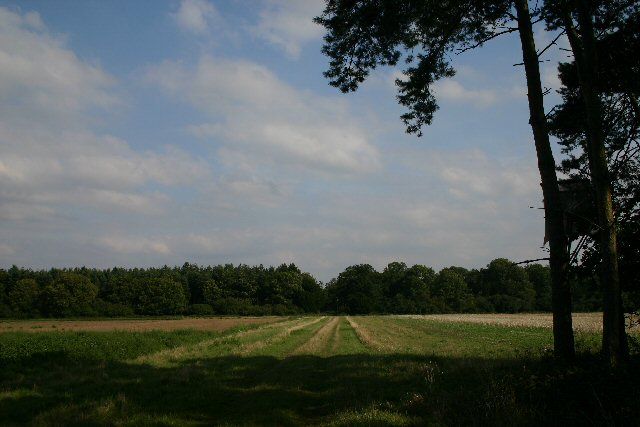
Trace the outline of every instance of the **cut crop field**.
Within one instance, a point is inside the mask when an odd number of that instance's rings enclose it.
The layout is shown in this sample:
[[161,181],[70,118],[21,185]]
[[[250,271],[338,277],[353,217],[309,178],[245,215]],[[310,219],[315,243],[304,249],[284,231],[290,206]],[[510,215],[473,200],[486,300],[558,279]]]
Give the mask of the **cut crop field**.
[[[498,314],[443,314],[421,315],[406,315],[405,317],[426,319],[450,322],[464,322],[501,325],[515,327],[538,327],[551,328],[553,320],[551,313]],[[587,313],[574,313],[572,316],[574,330],[579,331],[602,331],[602,313],[594,312]],[[640,331],[640,326],[635,322],[631,322],[631,326],[634,331]]]
[[[440,319],[388,316],[304,316],[284,318],[246,319],[223,330],[212,330],[185,323],[187,329],[167,330],[44,330],[37,333],[4,329],[0,336],[0,425],[429,425],[632,424],[639,416],[636,387],[640,377],[636,357],[627,370],[603,372],[596,358],[600,337],[598,332],[577,331],[577,340],[580,356],[577,365],[569,368],[555,365],[550,358],[552,338],[549,328],[447,321]],[[183,319],[217,321],[238,319]]]
[[119,319],[97,320],[10,320],[0,321],[0,333],[12,331],[34,332],[57,331],[147,331],[155,330],[168,331],[186,329],[209,331],[221,331],[243,325],[268,323],[280,319],[276,317],[221,317],[219,318],[191,318],[169,319]]

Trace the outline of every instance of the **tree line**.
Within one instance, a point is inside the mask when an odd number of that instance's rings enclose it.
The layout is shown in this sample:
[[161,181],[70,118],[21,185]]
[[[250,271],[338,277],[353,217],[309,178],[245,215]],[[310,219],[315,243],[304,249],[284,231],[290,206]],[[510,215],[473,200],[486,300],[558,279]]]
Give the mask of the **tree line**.
[[[326,312],[350,314],[392,313],[401,314],[418,314],[464,312],[491,312],[504,313],[546,311],[551,309],[551,274],[548,266],[533,263],[523,268],[506,259],[496,259],[480,270],[451,266],[438,271],[423,265],[408,266],[401,262],[392,262],[379,272],[367,264],[349,266],[335,278],[324,284],[292,264],[273,267],[238,265],[201,266],[185,263],[182,267],[93,269],[87,268],[36,270],[13,267],[7,270],[0,269],[0,317],[13,318],[102,316],[106,317],[143,315],[283,315]],[[600,291],[597,280],[576,276],[573,281],[576,308],[580,311],[601,310]],[[640,306],[638,295],[630,294],[626,301],[632,309]]]
[[310,274],[301,272],[294,264],[275,267],[237,265],[224,265],[203,267],[186,263],[182,267],[92,269],[88,268],[56,269],[35,271],[16,267],[0,271],[0,317],[55,317],[161,315],[195,314],[200,315],[220,314],[225,315],[281,315],[321,311],[324,303],[324,292],[319,282]]

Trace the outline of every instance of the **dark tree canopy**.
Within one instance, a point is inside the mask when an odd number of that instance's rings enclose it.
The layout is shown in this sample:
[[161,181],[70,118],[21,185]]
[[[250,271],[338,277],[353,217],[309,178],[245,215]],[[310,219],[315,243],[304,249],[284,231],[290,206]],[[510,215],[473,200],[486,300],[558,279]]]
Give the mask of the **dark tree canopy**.
[[[637,310],[640,306],[640,225],[640,109],[637,104],[640,93],[640,7],[637,2],[617,1],[615,10],[601,3],[596,10],[595,26],[599,35],[596,46],[599,64],[596,88],[602,102],[604,135],[613,192],[613,200],[618,236],[618,252],[621,286],[627,291],[626,310]],[[560,91],[562,103],[556,107],[550,117],[550,132],[558,138],[565,157],[559,169],[573,179],[591,179],[585,148],[587,142],[586,131],[585,107],[581,95],[576,66],[574,61],[559,64],[559,74],[562,84]],[[593,236],[585,236],[586,240],[577,273],[587,277],[597,277],[602,257],[598,246]]]
[[330,59],[329,69],[324,74],[332,85],[344,92],[355,91],[377,66],[405,64],[403,71],[404,78],[396,80],[399,102],[409,110],[402,117],[408,132],[420,135],[422,127],[431,123],[438,106],[430,86],[439,79],[453,76],[455,72],[448,57],[454,52],[472,48],[500,33],[514,31],[505,26],[512,18],[510,14],[511,2],[479,0],[466,1],[414,0],[403,1],[389,0],[329,0],[323,14],[315,20],[327,29],[323,51]]

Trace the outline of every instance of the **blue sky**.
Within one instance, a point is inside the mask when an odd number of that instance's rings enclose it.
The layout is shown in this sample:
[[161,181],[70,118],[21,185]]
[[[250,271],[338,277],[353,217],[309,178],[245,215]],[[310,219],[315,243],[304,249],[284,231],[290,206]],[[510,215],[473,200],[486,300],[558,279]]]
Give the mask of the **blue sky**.
[[[527,108],[523,73],[517,38],[508,36],[453,59],[458,75],[436,86],[441,108],[422,138],[405,135],[393,83],[400,70],[378,69],[356,94],[343,95],[328,85],[322,74],[328,62],[321,54],[322,30],[310,21],[324,5],[319,0],[209,1],[23,1],[0,1],[0,264],[35,267],[180,265],[185,261],[207,264],[227,263],[274,264],[293,262],[326,281],[350,264],[369,263],[379,268],[395,260],[441,267],[452,265],[479,267],[500,256],[518,260],[542,256],[543,218],[541,212],[528,207],[542,204]],[[555,90],[558,85],[555,70],[561,51],[551,51],[542,71],[545,85]],[[550,105],[558,99],[553,93],[547,101]],[[540,44],[550,37],[539,33]]]

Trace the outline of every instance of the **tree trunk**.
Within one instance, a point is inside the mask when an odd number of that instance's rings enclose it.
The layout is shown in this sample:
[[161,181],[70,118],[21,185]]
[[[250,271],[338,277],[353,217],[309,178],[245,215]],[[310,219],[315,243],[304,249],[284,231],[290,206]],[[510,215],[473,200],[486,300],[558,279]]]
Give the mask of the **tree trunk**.
[[563,209],[561,202],[556,171],[556,166],[550,143],[544,106],[538,55],[536,50],[530,14],[527,0],[515,0],[521,44],[526,75],[531,126],[533,131],[545,206],[545,222],[550,248],[550,265],[552,280],[552,301],[553,319],[554,353],[557,358],[567,361],[574,359],[575,351],[571,312],[571,293],[568,280],[568,270],[569,264],[568,241],[565,231]]
[[602,256],[601,269],[601,279],[603,290],[603,332],[602,353],[609,366],[615,366],[626,360],[629,356],[625,328],[618,268],[616,227],[612,204],[612,192],[606,152],[602,118],[601,102],[595,87],[597,70],[595,38],[589,2],[588,0],[578,0],[578,18],[580,34],[575,30],[571,17],[568,13],[564,16],[565,25],[577,66],[580,89],[585,106],[586,118],[587,154],[591,176],[591,180],[595,195],[598,218],[598,240]]

